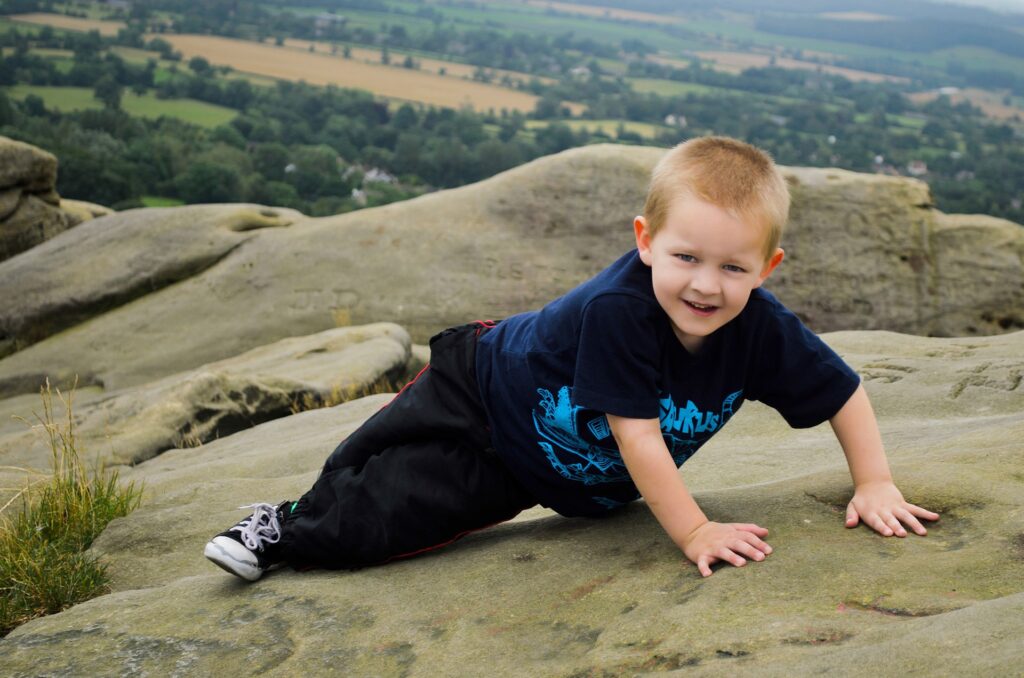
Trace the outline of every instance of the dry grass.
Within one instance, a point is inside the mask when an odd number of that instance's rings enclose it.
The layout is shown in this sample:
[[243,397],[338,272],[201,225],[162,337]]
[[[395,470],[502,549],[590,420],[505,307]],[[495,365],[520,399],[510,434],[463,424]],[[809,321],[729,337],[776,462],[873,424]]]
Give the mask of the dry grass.
[[9,16],[7,18],[13,21],[39,25],[48,25],[55,28],[85,32],[97,30],[104,36],[115,36],[121,28],[125,27],[124,22],[87,19],[48,13],[29,13]]
[[533,95],[488,84],[441,76],[430,72],[363,62],[331,55],[214,36],[166,34],[162,36],[187,58],[202,56],[214,64],[230,66],[238,71],[293,81],[303,80],[312,85],[332,85],[363,89],[388,98],[453,108],[468,106],[477,110],[498,109],[533,111],[538,98]]
[[[800,70],[820,71],[829,74],[842,76],[852,81],[881,82],[895,82],[906,83],[910,81],[906,78],[875,73],[782,57],[775,57],[775,67]],[[764,68],[771,64],[772,55],[724,51],[705,51],[696,53],[702,60],[711,62],[712,67],[722,71],[736,73],[749,68]]]
[[343,387],[339,385],[334,387],[328,395],[324,396],[311,393],[306,393],[293,399],[290,410],[295,414],[309,410],[335,406],[353,400],[371,395],[386,393],[396,393],[404,385],[389,376],[385,375],[368,384],[353,384]]
[[[1024,118],[1024,108],[1004,104],[1003,101],[1008,92],[1004,91],[994,91],[975,88],[966,88],[948,96],[953,104],[967,101],[982,110],[985,115],[996,120],[1009,120],[1017,117]],[[909,99],[918,104],[929,102],[939,97],[941,92],[933,91],[908,94]]]
[[127,515],[138,505],[143,491],[132,484],[120,486],[117,473],[97,468],[90,473],[82,461],[75,436],[71,393],[65,398],[58,389],[55,394],[65,409],[65,416],[58,421],[54,408],[54,394],[48,383],[41,391],[43,412],[34,428],[42,432],[51,449],[51,469],[47,472],[24,469],[29,478],[25,487],[0,509],[0,636],[32,618],[56,612],[107,592],[106,567],[84,552],[113,518]]
[[[419,66],[419,70],[431,73],[440,74],[443,69],[445,75],[457,78],[471,79],[478,68],[468,64],[424,57],[414,55],[413,57]],[[312,48],[316,53],[329,55],[336,51],[331,43],[296,39],[286,39],[283,46],[307,52]],[[495,81],[507,77],[514,82],[528,83],[535,76],[541,83],[552,84],[558,82],[552,78],[539,77],[516,71],[488,68],[487,71]],[[351,59],[372,64],[380,64],[381,53],[379,49],[349,46]],[[400,68],[405,56],[405,52],[391,51],[391,67]],[[342,57],[343,46],[339,45],[334,56]]]

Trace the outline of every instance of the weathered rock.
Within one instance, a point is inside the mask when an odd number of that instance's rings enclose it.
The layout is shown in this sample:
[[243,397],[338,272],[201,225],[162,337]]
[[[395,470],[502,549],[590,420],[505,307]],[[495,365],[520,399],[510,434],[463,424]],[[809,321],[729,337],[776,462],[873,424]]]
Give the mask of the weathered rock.
[[[251,238],[258,229],[286,227],[303,216],[294,210],[242,205],[209,205],[125,211],[87,222],[71,232],[42,244],[29,254],[0,266],[0,287],[17,291],[0,305],[0,341],[5,339],[17,346],[27,345],[143,296],[149,295],[208,269]],[[178,341],[167,336],[164,342]],[[146,341],[140,333],[136,339]]]
[[114,593],[19,628],[0,643],[0,670],[5,675],[264,672],[274,675],[330,675],[340,670],[351,676],[520,675],[626,675],[682,669],[697,676],[747,671],[766,675],[1013,674],[1024,661],[1024,534],[1016,517],[1024,510],[1020,439],[1024,439],[1024,333],[974,339],[932,339],[875,332],[845,332],[826,337],[863,375],[878,412],[896,477],[908,499],[943,513],[926,538],[884,539],[863,528],[843,529],[843,507],[851,492],[841,453],[826,426],[808,431],[790,430],[775,413],[754,403],[744,406],[726,430],[684,467],[689,485],[713,519],[754,521],[769,528],[774,554],[740,569],[722,567],[706,581],[685,561],[641,504],[602,521],[564,519],[534,508],[507,525],[472,535],[437,554],[356,572],[279,572],[246,586],[207,563],[200,554],[206,539],[239,517],[238,504],[295,497],[307,488],[332,446],[388,399],[378,396],[265,424],[199,448],[170,451],[125,473],[147,484],[142,508],[110,525],[94,546],[114,575]]
[[30,145],[0,136],[0,261],[10,258],[67,229],[74,224],[67,214],[59,208],[60,199],[56,192],[57,162],[56,156]]
[[787,259],[766,285],[817,330],[880,329],[935,336],[983,335],[1024,328],[1024,228],[1012,222],[982,215],[946,215],[934,209],[927,185],[920,181],[830,169],[786,168],[794,203],[792,221],[783,238]]
[[[299,222],[287,229],[263,229],[208,269],[114,309],[93,304],[88,315],[111,310],[0,361],[0,393],[15,393],[36,383],[41,374],[88,374],[112,388],[147,381],[293,334],[314,332],[338,325],[386,320],[402,323],[419,342],[443,327],[482,317],[498,318],[538,307],[592,275],[632,246],[631,220],[641,205],[649,172],[662,150],[594,145],[544,158],[476,184],[374,209]],[[950,220],[931,208],[926,186],[919,181],[822,169],[789,169],[795,200],[792,224],[783,241],[790,254],[769,285],[816,329],[881,328],[925,334],[968,334],[1012,330],[1024,313],[1024,229],[1005,221],[968,216]],[[0,317],[16,338],[45,336],[75,314],[78,298],[92,299],[108,287],[78,275],[74,287],[46,274],[58,268],[57,243],[0,266],[0,282],[16,291],[8,299],[32,296],[29,302],[0,300]],[[88,227],[123,218],[119,241],[124,259],[157,256],[173,267],[188,239],[158,241],[162,253],[154,256],[148,232],[183,208],[129,212],[86,223],[58,239],[60,248],[87,248]],[[31,281],[32,295],[19,294],[23,281]],[[80,284],[97,291],[82,295]]]
[[[405,375],[410,356],[410,340],[406,331],[393,323],[328,330],[315,335],[290,338],[248,351],[242,355],[139,386],[104,395],[89,389],[73,406],[79,450],[84,450],[90,463],[133,464],[149,459],[166,450],[183,446],[197,446],[298,410],[355,398],[373,389],[393,390]],[[24,487],[25,475],[14,468],[48,468],[51,454],[44,436],[15,421],[0,430],[0,503],[16,488]],[[0,412],[36,424],[32,411],[41,411],[39,397],[23,396],[0,403]],[[58,403],[55,409],[60,417],[64,408]]]
[[16,187],[28,192],[44,194],[51,192],[55,187],[57,175],[57,160],[55,156],[34,146],[5,137],[0,137],[0,188]]
[[105,206],[85,201],[65,199],[61,199],[60,204],[60,208],[68,215],[69,221],[71,226],[75,226],[85,221],[113,214],[114,210]]

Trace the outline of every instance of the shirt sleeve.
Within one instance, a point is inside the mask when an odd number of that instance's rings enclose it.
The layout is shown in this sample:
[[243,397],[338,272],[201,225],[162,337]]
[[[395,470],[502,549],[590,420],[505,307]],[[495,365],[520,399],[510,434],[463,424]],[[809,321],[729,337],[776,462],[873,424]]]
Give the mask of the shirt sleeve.
[[776,409],[793,428],[806,428],[815,426],[833,417],[849,399],[860,383],[860,377],[824,341],[810,330],[790,311],[776,301],[763,321],[762,331],[758,333],[759,342],[752,347],[758,365],[748,389],[749,399],[758,400]]
[[626,294],[607,294],[594,298],[584,310],[580,327],[573,390],[574,402],[583,407],[622,417],[650,419],[659,417],[659,358],[660,354],[658,321],[663,320],[658,307],[649,300]]

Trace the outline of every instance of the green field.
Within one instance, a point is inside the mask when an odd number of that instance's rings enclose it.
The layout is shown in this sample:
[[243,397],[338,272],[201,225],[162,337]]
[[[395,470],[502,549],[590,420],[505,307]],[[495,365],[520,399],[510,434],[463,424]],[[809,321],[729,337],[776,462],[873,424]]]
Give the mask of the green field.
[[663,96],[679,96],[688,94],[707,95],[720,95],[726,93],[736,93],[732,90],[697,83],[681,82],[672,80],[644,78],[627,78],[627,81],[637,93],[653,93]]
[[986,69],[1005,70],[1019,73],[1024,71],[1024,59],[1014,57],[983,48],[976,47],[962,46],[943,50],[938,50],[927,55],[924,62],[937,67],[945,65],[949,61],[958,61],[962,62],[972,69]]
[[140,199],[142,203],[145,207],[173,207],[185,204],[183,201],[175,198],[169,198],[158,196],[142,196]]
[[[165,116],[177,118],[187,122],[210,128],[227,123],[237,115],[237,110],[189,99],[158,99],[151,93],[139,96],[125,90],[122,100],[122,108],[131,115],[153,119]],[[102,108],[102,103],[95,99],[91,88],[18,85],[5,90],[12,98],[21,100],[31,94],[41,97],[48,108],[64,112]]]

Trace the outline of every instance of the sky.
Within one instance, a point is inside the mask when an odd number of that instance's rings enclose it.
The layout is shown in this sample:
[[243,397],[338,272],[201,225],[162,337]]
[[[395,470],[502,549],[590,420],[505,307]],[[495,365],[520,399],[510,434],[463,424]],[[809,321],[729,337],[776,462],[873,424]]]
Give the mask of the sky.
[[998,11],[1024,13],[1024,0],[930,0],[934,2],[942,2],[946,4],[952,4],[978,6],[986,7]]

